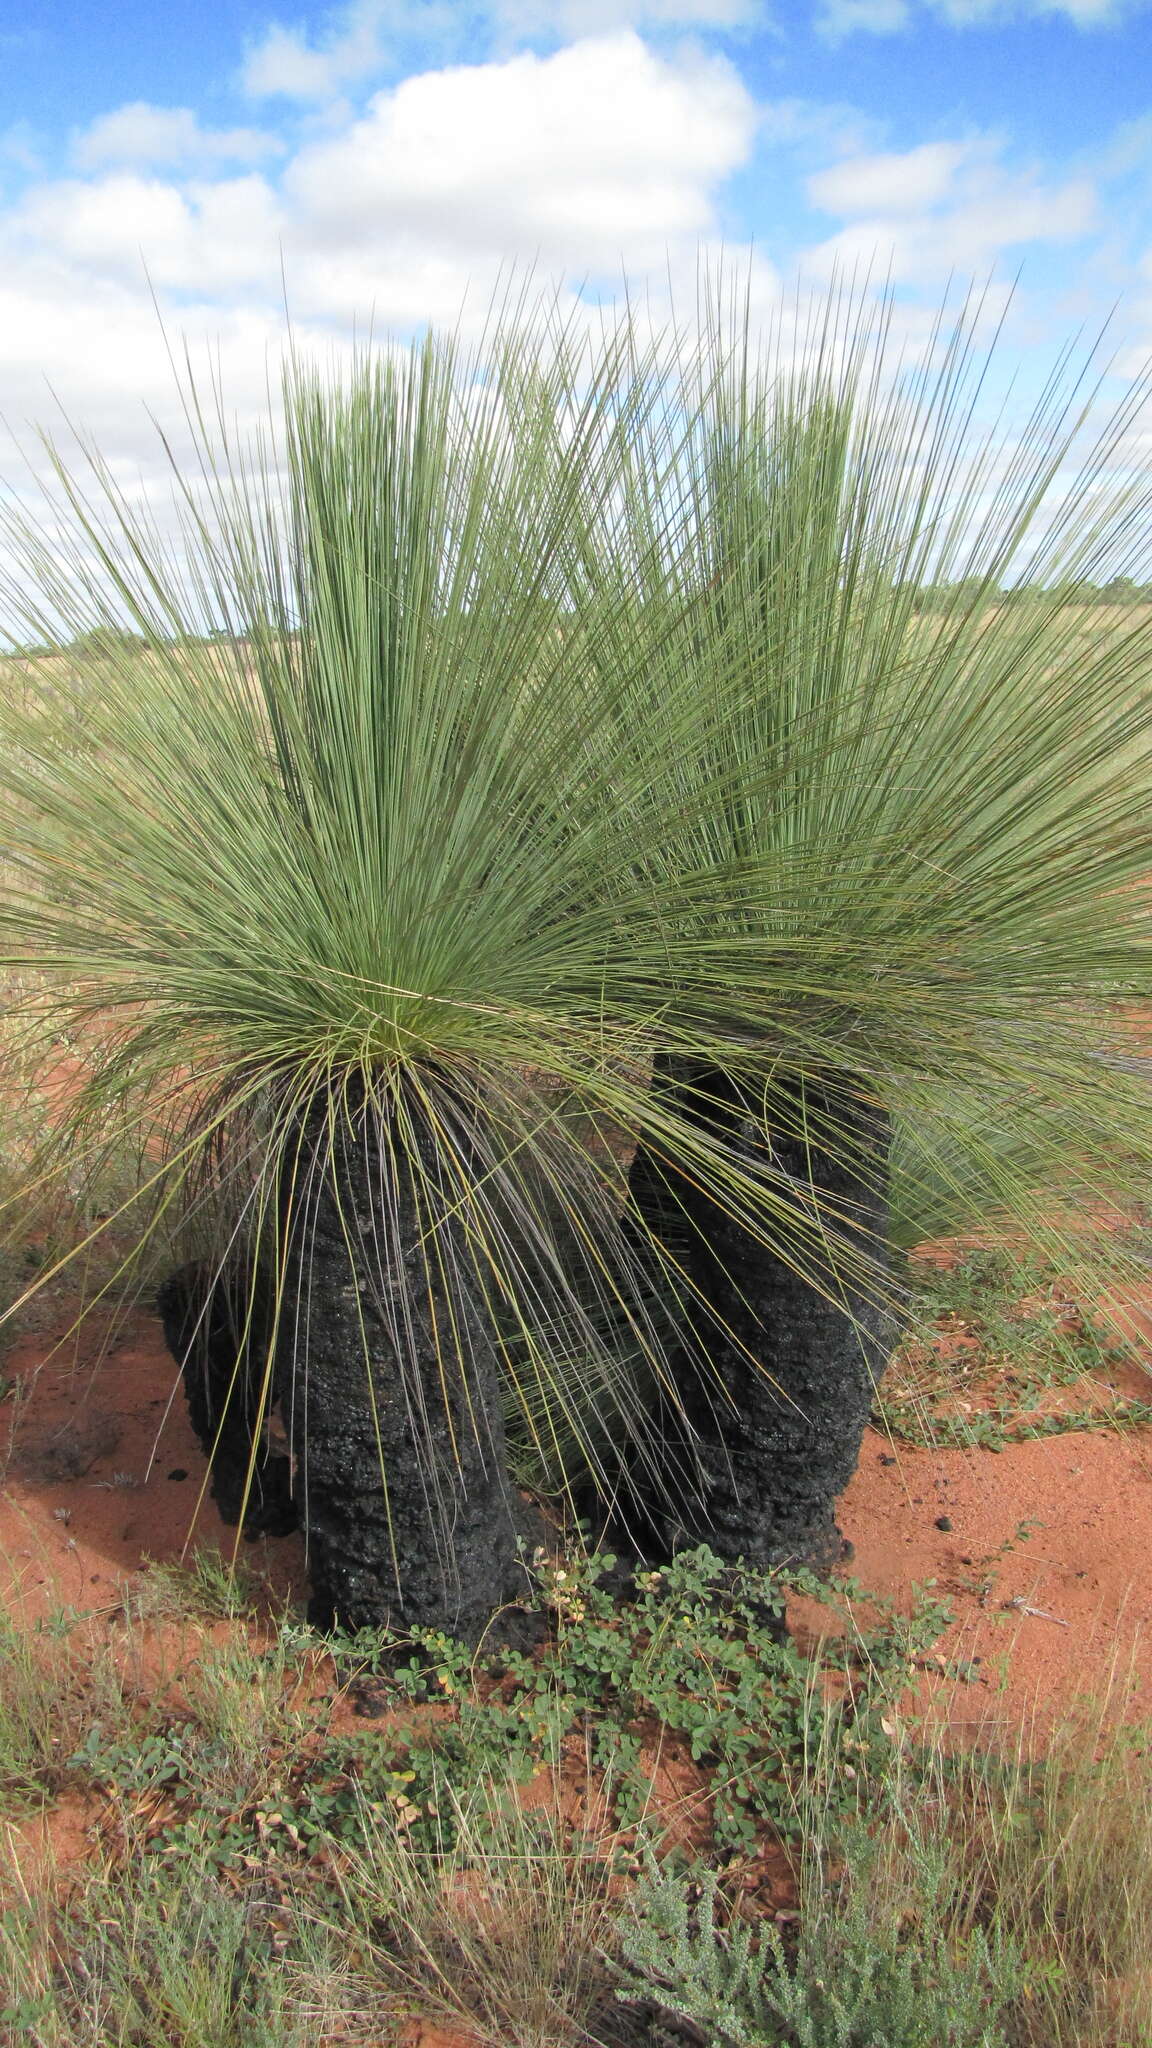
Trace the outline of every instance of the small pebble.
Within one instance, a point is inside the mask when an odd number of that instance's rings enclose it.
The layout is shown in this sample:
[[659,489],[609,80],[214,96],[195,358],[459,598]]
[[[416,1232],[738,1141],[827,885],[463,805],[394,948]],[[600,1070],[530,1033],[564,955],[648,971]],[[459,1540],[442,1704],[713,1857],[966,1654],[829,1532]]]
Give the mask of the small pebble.
[[183,1481],[187,1479],[188,1475],[186,1469],[182,1468],[174,1468],[167,1474],[169,1481]]
[[951,1519],[946,1515],[942,1515],[936,1518],[934,1526],[939,1530],[945,1532],[950,1532],[953,1527]]
[[884,1466],[891,1466],[897,1463],[895,1455],[883,1453],[879,1455],[879,1462]]

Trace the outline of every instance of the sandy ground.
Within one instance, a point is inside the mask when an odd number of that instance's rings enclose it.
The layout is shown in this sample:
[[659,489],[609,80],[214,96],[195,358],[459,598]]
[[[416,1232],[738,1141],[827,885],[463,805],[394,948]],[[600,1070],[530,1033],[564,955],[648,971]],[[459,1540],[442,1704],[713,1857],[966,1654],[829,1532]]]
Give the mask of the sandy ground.
[[[1152,1712],[1152,1432],[1072,1432],[992,1450],[919,1450],[868,1432],[858,1473],[843,1499],[840,1521],[856,1552],[852,1570],[865,1587],[907,1603],[917,1585],[950,1602],[956,1618],[937,1650],[943,1663],[965,1670],[951,1709],[957,1722],[1001,1720],[1023,1727],[1118,1676],[1129,1687],[1131,1713]],[[175,1561],[208,1544],[231,1556],[238,1546],[207,1495],[205,1461],[189,1428],[173,1365],[154,1317],[139,1312],[96,1364],[46,1356],[43,1337],[22,1339],[4,1362],[16,1390],[0,1407],[0,1601],[31,1618],[64,1606],[84,1611],[115,1608],[123,1581],[149,1560]],[[291,1537],[240,1543],[238,1553],[267,1581],[274,1606],[303,1601],[307,1577],[301,1540]],[[1152,1352],[1152,1305],[1128,1300],[1127,1331]]]
[[912,1451],[869,1432],[857,1474],[842,1503],[841,1525],[857,1550],[853,1569],[866,1587],[905,1602],[914,1584],[946,1599],[956,1617],[934,1653],[962,1679],[926,1687],[945,1696],[952,1726],[1041,1740],[1044,1724],[1083,1696],[1122,1685],[1131,1717],[1152,1712],[1152,1590],[1144,1550],[1152,1536],[1152,1438],[1143,1434],[1071,1433],[1011,1446],[998,1453],[986,1450]]
[[226,1528],[207,1493],[205,1459],[190,1429],[175,1367],[154,1316],[134,1315],[104,1355],[76,1362],[64,1349],[53,1358],[41,1337],[21,1340],[4,1359],[4,1372],[15,1388],[0,1410],[0,1601],[30,1618],[66,1606],[84,1611],[115,1605],[122,1581],[148,1561],[179,1562],[196,1546],[212,1546],[253,1565],[282,1605],[305,1592],[303,1547],[297,1538],[237,1543],[236,1531]]
[[[908,1711],[940,1716],[958,1740],[991,1739],[1042,1748],[1046,1724],[1082,1695],[1119,1685],[1130,1716],[1152,1713],[1152,1431],[1070,1433],[992,1450],[918,1450],[868,1431],[857,1475],[842,1502],[840,1523],[856,1549],[852,1570],[864,1587],[908,1605],[917,1585],[951,1605],[955,1619],[915,1675]],[[52,1355],[43,1335],[23,1338],[3,1360],[12,1391],[0,1405],[0,1602],[29,1620],[65,1607],[99,1618],[116,1614],[128,1583],[148,1560],[174,1562],[207,1545],[250,1563],[267,1585],[270,1611],[303,1605],[307,1568],[299,1536],[238,1544],[207,1495],[205,1461],[189,1427],[177,1377],[155,1318],[139,1311],[101,1353]],[[45,1853],[58,1871],[83,1863],[91,1848],[92,1811],[67,1797],[22,1829],[29,1872]],[[1139,1349],[1134,1369],[1152,1368],[1152,1291],[1114,1303],[1116,1320]],[[411,2029],[407,2048],[474,2048],[474,2037],[424,2025]],[[828,1626],[827,1611],[798,1601],[793,1622],[804,1632]],[[669,1801],[690,1803],[691,1786],[669,1783]]]

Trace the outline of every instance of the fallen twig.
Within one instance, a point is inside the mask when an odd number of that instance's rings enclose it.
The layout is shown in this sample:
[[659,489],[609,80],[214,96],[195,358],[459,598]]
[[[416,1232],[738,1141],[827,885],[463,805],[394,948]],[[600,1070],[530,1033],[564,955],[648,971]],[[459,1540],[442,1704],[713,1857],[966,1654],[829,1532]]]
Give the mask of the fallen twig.
[[1045,1610],[1041,1610],[1027,1603],[1022,1596],[1015,1596],[1005,1603],[1005,1607],[1015,1609],[1028,1616],[1047,1620],[1059,1626],[1067,1628],[1070,1624],[1065,1620]]

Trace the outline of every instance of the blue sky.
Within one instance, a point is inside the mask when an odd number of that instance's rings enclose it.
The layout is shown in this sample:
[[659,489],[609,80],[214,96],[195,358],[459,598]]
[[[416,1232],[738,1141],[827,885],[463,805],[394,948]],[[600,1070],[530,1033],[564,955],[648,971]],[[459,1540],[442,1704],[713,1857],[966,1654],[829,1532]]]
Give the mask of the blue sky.
[[818,285],[840,263],[890,268],[910,315],[935,303],[950,276],[1021,280],[1009,317],[1011,344],[1022,360],[1118,303],[1113,329],[1125,369],[1152,350],[1152,0],[579,0],[361,0],[327,9],[292,0],[147,0],[0,0],[0,414],[18,426],[60,402],[120,460],[145,464],[146,407],[163,406],[172,381],[152,296],[173,336],[218,349],[236,402],[257,408],[283,331],[282,270],[298,330],[330,346],[370,316],[383,326],[453,318],[469,285],[479,299],[503,265],[532,262],[562,285],[611,291],[622,269],[635,281],[692,278],[700,249],[737,251],[765,307],[800,273]]

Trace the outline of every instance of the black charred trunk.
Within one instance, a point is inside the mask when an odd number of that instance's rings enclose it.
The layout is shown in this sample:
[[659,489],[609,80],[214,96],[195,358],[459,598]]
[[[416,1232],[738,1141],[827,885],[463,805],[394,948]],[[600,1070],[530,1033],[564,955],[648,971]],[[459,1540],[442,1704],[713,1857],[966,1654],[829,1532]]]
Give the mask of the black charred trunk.
[[225,1523],[235,1527],[243,1519],[244,1536],[285,1535],[297,1526],[290,1458],[272,1442],[268,1427],[268,1354],[271,1329],[271,1305],[268,1287],[246,1262],[233,1261],[222,1266],[193,1261],[171,1272],[158,1290],[157,1305],[169,1349],[181,1366],[191,1425],[209,1461],[211,1493]]
[[404,1143],[395,1142],[379,1108],[350,1110],[319,1101],[302,1121],[294,1173],[297,1185],[287,1232],[285,1308],[277,1341],[279,1402],[296,1456],[296,1493],[308,1547],[313,1619],[321,1627],[423,1626],[475,1641],[500,1607],[524,1597],[530,1587],[522,1549],[529,1522],[507,1472],[497,1339],[450,1192],[439,1198],[436,1140],[419,1109],[408,1116]]
[[835,1519],[835,1503],[855,1470],[877,1383],[894,1342],[893,1316],[842,1252],[854,1250],[881,1273],[886,1262],[888,1118],[844,1077],[835,1085],[812,1080],[776,1091],[768,1114],[725,1075],[673,1056],[661,1056],[653,1083],[674,1098],[677,1112],[728,1143],[810,1222],[822,1213],[842,1257],[820,1255],[817,1238],[797,1232],[798,1270],[731,1217],[701,1188],[641,1146],[631,1164],[630,1191],[633,1208],[687,1272],[696,1300],[687,1310],[689,1330],[672,1372],[681,1412],[665,1399],[657,1422],[665,1457],[665,1502],[648,1486],[641,1487],[637,1515],[667,1548],[704,1541],[719,1555],[764,1568],[797,1562],[828,1569],[847,1552]]

